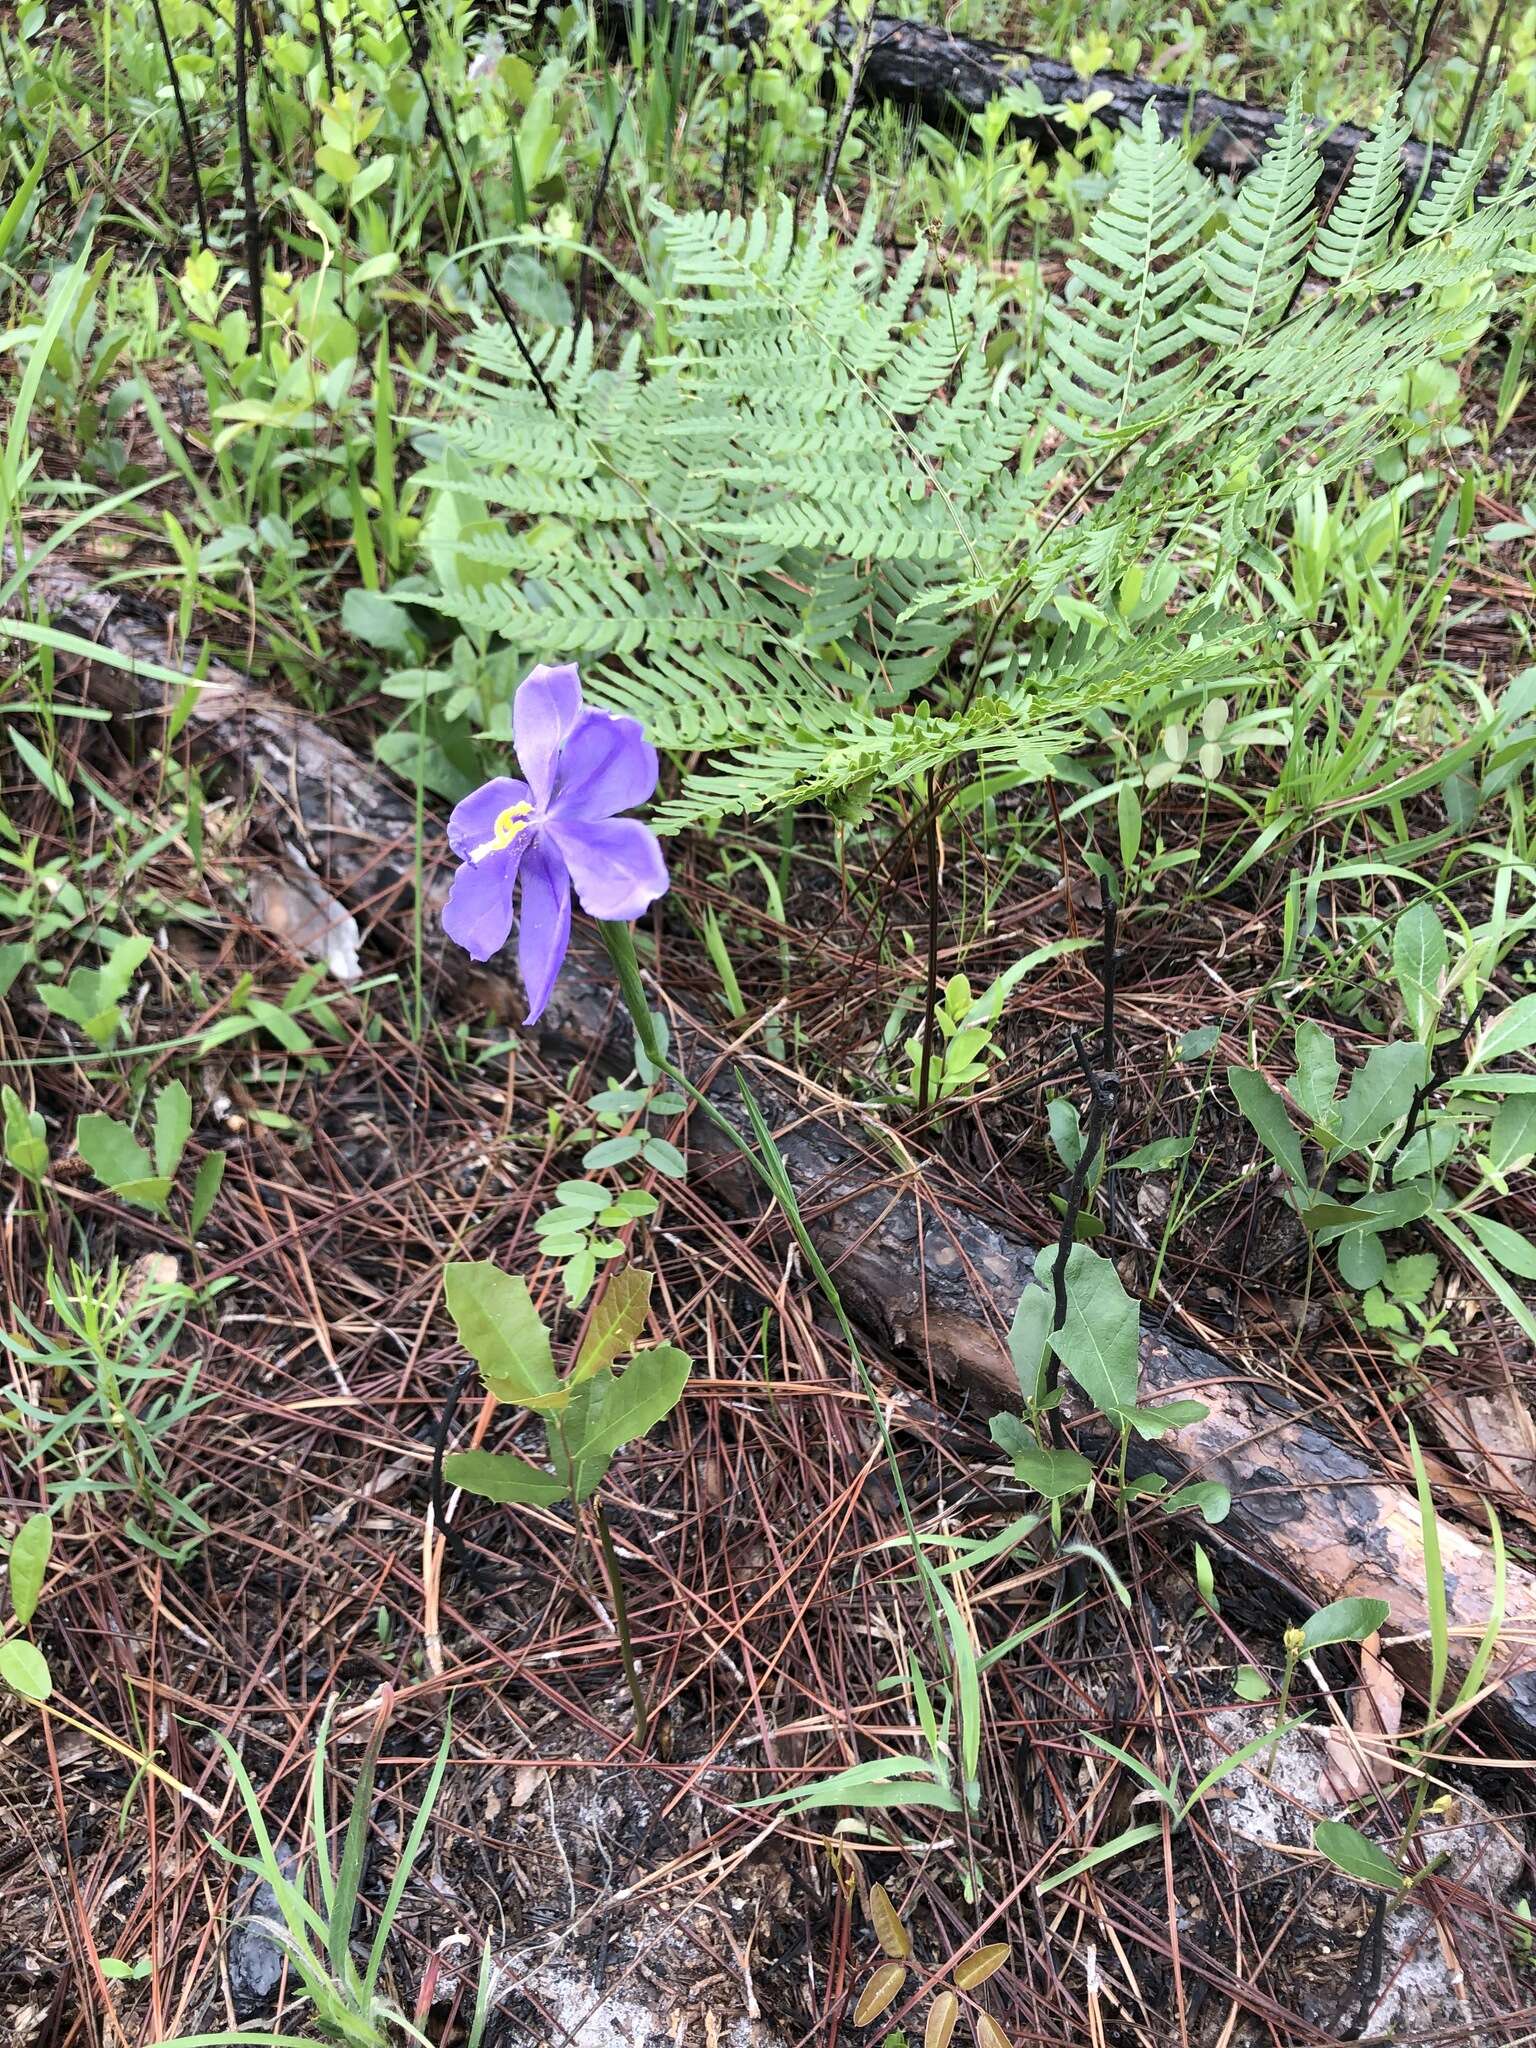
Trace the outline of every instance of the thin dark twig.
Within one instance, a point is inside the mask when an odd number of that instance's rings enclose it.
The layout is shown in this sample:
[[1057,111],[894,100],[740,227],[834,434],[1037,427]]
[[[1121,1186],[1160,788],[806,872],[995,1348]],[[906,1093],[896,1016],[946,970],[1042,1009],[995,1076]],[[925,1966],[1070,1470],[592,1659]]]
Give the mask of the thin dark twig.
[[850,130],[857,94],[874,29],[876,14],[874,0],[868,0],[867,10],[851,60],[848,87],[837,131],[828,151],[818,186],[818,198],[824,205],[829,198],[840,158]]
[[[608,184],[617,144],[634,85],[633,74],[627,83],[605,150],[587,221],[579,267],[576,309],[573,321],[573,332],[579,334],[585,318],[591,248],[594,244],[598,220]],[[727,139],[727,153],[729,148],[729,133]]]
[[1360,1986],[1360,1995],[1354,2010],[1354,2016],[1341,2035],[1342,2040],[1356,2040],[1361,2036],[1378,1999],[1385,1960],[1385,1912],[1388,1895],[1378,1892],[1375,1898],[1370,1924],[1362,1937],[1354,1983]]
[[317,28],[328,93],[334,98],[337,83],[329,27],[326,12],[326,0],[315,0]]
[[244,228],[250,309],[259,350],[264,330],[262,287],[263,255],[248,107],[247,39],[250,34],[250,0],[236,0],[234,18],[235,40],[234,84],[237,132],[243,192]]
[[195,138],[180,84],[177,66],[163,15],[161,0],[151,0],[152,10],[170,83],[194,193],[201,245],[206,249],[211,241],[209,224],[197,157]]
[[747,202],[748,155],[750,147],[753,107],[754,53],[749,45],[743,62],[744,93],[743,116],[739,156],[740,169],[739,208],[745,214]]
[[1117,1070],[1115,1012],[1118,954],[1117,947],[1118,925],[1118,904],[1107,876],[1100,875],[1100,900],[1102,917],[1103,949],[1101,975],[1102,1005],[1100,1065],[1111,1073]]
[[[404,13],[403,0],[395,0],[397,14],[405,31],[412,64],[424,94],[426,125],[441,147],[460,206],[470,218],[476,217],[465,180],[434,100],[421,49],[417,45],[417,30]],[[477,256],[477,266],[522,360],[550,413],[557,416],[559,409],[552,392],[528,346],[511,307],[483,253]]]
[[1508,0],[1500,0],[1482,45],[1477,67],[1467,99],[1454,147],[1459,151],[1465,143],[1481,101],[1482,90],[1487,74],[1492,52],[1499,40],[1508,8]]
[[434,1436],[429,1485],[429,1503],[433,1526],[446,1540],[449,1553],[456,1565],[463,1563],[463,1540],[458,1531],[447,1524],[444,1494],[443,1463],[461,1395],[470,1378],[478,1369],[472,1360],[456,1376],[439,1417]]
[[1416,7],[1413,26],[1408,44],[1405,49],[1405,70],[1399,93],[1405,96],[1428,58],[1441,14],[1444,10],[1445,0],[1434,0],[1422,38],[1415,48],[1413,36],[1418,20],[1418,8]]
[[939,921],[939,866],[938,799],[936,791],[936,771],[930,770],[927,782],[927,811],[925,837],[928,903],[927,955],[921,1053],[917,1107],[920,1115],[927,1112],[930,1098],[930,1080],[937,1000]]
[[1416,1087],[1402,1135],[1385,1162],[1385,1186],[1390,1189],[1395,1183],[1395,1175],[1400,1158],[1416,1133],[1431,1096],[1464,1065],[1470,1039],[1493,993],[1490,988],[1485,990],[1456,1036],[1445,1044],[1431,1049],[1429,1074],[1425,1082]]

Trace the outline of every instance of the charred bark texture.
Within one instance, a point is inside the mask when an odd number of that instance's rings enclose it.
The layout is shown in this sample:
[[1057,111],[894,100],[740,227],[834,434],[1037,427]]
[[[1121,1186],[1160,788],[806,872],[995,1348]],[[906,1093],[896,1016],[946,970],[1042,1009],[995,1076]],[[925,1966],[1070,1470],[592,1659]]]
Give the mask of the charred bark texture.
[[[1021,1237],[975,1213],[940,1161],[904,1170],[867,1130],[795,1100],[755,1071],[751,1082],[774,1125],[809,1226],[852,1315],[939,1398],[986,1413],[1020,1404],[1002,1333],[1034,1264],[1035,1249]],[[1414,1495],[1311,1419],[1262,1373],[1218,1357],[1145,1318],[1140,1352],[1145,1397],[1194,1396],[1209,1405],[1206,1418],[1138,1451],[1144,1462],[1171,1479],[1218,1479],[1232,1491],[1231,1517],[1210,1538],[1235,1545],[1295,1595],[1298,1613],[1348,1594],[1380,1596],[1391,1608],[1391,1658],[1412,1681],[1422,1677],[1428,1622],[1423,1534]],[[383,772],[229,667],[215,662],[183,731],[200,755],[226,760],[273,829],[295,836],[327,885],[364,915],[404,902],[415,885],[414,804]],[[176,666],[165,622],[152,611],[102,592],[69,567],[45,563],[30,581],[59,626],[135,660]],[[1500,1688],[1488,1707],[1507,1739],[1536,1753],[1536,1575],[1510,1565],[1503,1637],[1489,1676]],[[596,947],[574,953],[541,1028],[564,1054],[593,1058],[629,1039],[628,1020],[617,1010],[605,961]],[[1440,1524],[1456,1676],[1464,1672],[1493,1606],[1494,1575],[1489,1546],[1458,1523]],[[722,1137],[698,1119],[689,1137],[701,1181],[727,1213],[759,1221],[763,1202],[755,1179]],[[87,681],[92,696],[134,716],[159,716],[176,694],[155,680],[94,663]],[[448,949],[441,971],[512,1009],[517,993],[496,973],[476,973]],[[719,1046],[679,1018],[674,1041],[695,1078],[709,1075]],[[712,1086],[711,1099],[740,1125],[740,1100],[726,1078]],[[428,907],[442,899],[446,868],[426,871]],[[1098,1443],[1092,1416],[1073,1418],[1080,1442]]]
[[[858,97],[909,107],[935,126],[953,125],[956,111],[974,115],[1010,89],[1034,87],[1048,108],[1103,96],[1100,117],[1108,124],[1139,123],[1151,105],[1164,136],[1187,135],[1200,139],[1195,162],[1208,173],[1239,177],[1253,167],[1283,119],[1283,111],[1201,90],[1102,70],[1084,77],[1059,59],[957,35],[940,25],[876,14],[858,80]],[[1371,131],[1348,123],[1332,127],[1317,124],[1323,167],[1319,190],[1326,195],[1342,182]],[[696,8],[699,27],[744,44],[760,42],[768,31],[764,14],[755,7],[735,13],[705,0]],[[867,20],[862,13],[838,7],[813,32],[821,46],[850,64]],[[1402,175],[1409,188],[1438,174],[1450,160],[1451,150],[1413,141],[1402,150]],[[1047,148],[1070,147],[1077,137],[1048,116],[1023,113],[1016,118],[1016,130]],[[636,0],[594,0],[599,16],[615,29],[627,28]]]

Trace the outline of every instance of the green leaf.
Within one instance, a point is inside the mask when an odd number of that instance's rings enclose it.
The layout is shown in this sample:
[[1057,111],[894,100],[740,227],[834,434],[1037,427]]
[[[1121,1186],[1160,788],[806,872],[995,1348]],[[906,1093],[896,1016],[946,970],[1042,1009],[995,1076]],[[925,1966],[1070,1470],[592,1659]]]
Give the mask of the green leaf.
[[247,1004],[248,1014],[287,1050],[300,1056],[315,1051],[314,1041],[293,1016],[269,1001],[252,997]]
[[1462,1211],[1462,1220],[1479,1238],[1487,1251],[1505,1271],[1528,1281],[1536,1280],[1536,1247],[1523,1235],[1492,1217],[1474,1211]]
[[[1111,1262],[1081,1245],[1072,1246],[1066,1266],[1066,1315],[1063,1327],[1050,1338],[1065,1370],[1094,1405],[1111,1418],[1127,1419],[1135,1406],[1139,1377],[1139,1311],[1136,1303],[1128,1296]],[[1037,1261],[1036,1271],[1054,1264],[1054,1248]]]
[[1171,1136],[1155,1139],[1123,1158],[1112,1162],[1111,1171],[1157,1171],[1167,1169],[1188,1155],[1194,1142],[1192,1134],[1187,1136]]
[[1142,1437],[1154,1440],[1173,1431],[1200,1423],[1210,1414],[1209,1405],[1196,1399],[1184,1399],[1164,1403],[1152,1408],[1136,1407],[1124,1418]]
[[1070,1097],[1058,1096],[1049,1103],[1047,1112],[1049,1130],[1054,1147],[1068,1173],[1074,1172],[1082,1155],[1083,1137],[1078,1112]]
[[8,1566],[11,1603],[17,1622],[24,1627],[30,1624],[41,1596],[52,1548],[53,1526],[50,1515],[37,1511],[24,1521],[12,1545]]
[[1249,1703],[1257,1703],[1270,1698],[1272,1689],[1269,1681],[1263,1673],[1252,1665],[1243,1665],[1234,1673],[1233,1690],[1238,1698]]
[[445,1271],[445,1297],[462,1345],[479,1366],[483,1382],[498,1401],[534,1407],[557,1389],[549,1336],[538,1315],[523,1278],[506,1274],[489,1261],[449,1263]]
[[1221,1036],[1222,1026],[1218,1023],[1193,1028],[1181,1035],[1176,1048],[1181,1061],[1191,1062],[1204,1058],[1217,1046]]
[[1040,1880],[1036,1886],[1037,1894],[1042,1895],[1109,1859],[1125,1853],[1134,1848],[1161,1838],[1163,1830],[1162,1822],[1146,1822],[1128,1828],[1114,1838],[1081,1856],[1063,1868]]
[[584,1169],[593,1171],[625,1163],[640,1155],[645,1141],[639,1135],[619,1136],[600,1141],[585,1152],[582,1162]]
[[[566,1438],[572,1462],[578,1474],[599,1461],[604,1468],[618,1450],[649,1430],[678,1404],[692,1365],[687,1355],[674,1346],[660,1346],[636,1354],[622,1375],[593,1378],[585,1384],[588,1397],[584,1415],[568,1424]],[[574,1399],[570,1415],[577,1417]]]
[[49,1159],[45,1121],[39,1112],[29,1110],[19,1096],[8,1084],[0,1088],[0,1104],[3,1108],[3,1139],[5,1155],[11,1166],[26,1179],[39,1182],[47,1170]]
[[1292,1125],[1284,1102],[1263,1076],[1253,1070],[1231,1065],[1227,1069],[1228,1085],[1240,1110],[1257,1134],[1269,1155],[1282,1167],[1297,1190],[1306,1190],[1308,1183],[1303,1163],[1299,1138]]
[[1392,1891],[1402,1891],[1406,1881],[1393,1861],[1384,1850],[1351,1825],[1341,1821],[1324,1821],[1315,1825],[1313,1837],[1313,1846],[1348,1877]]
[[1070,1498],[1084,1491],[1093,1482],[1094,1468],[1086,1457],[1069,1447],[1056,1448],[1042,1445],[1019,1417],[1005,1412],[992,1416],[989,1433],[1010,1458],[1019,1481],[1052,1501]]
[[1371,1230],[1356,1230],[1342,1234],[1337,1243],[1337,1257],[1340,1276],[1348,1287],[1362,1293],[1379,1284],[1386,1272],[1387,1257],[1380,1235]]
[[1358,1150],[1371,1146],[1396,1122],[1407,1115],[1417,1086],[1424,1076],[1426,1056],[1422,1045],[1394,1043],[1375,1047],[1354,1077],[1340,1109],[1337,1134],[1341,1147]]
[[653,1280],[651,1272],[628,1266],[612,1276],[592,1311],[585,1337],[569,1380],[572,1386],[611,1366],[632,1349],[645,1326]]
[[47,1663],[41,1652],[31,1643],[18,1637],[0,1644],[0,1679],[23,1697],[41,1703],[51,1697],[52,1683]]
[[660,1138],[653,1137],[645,1140],[641,1156],[646,1164],[667,1177],[681,1180],[686,1177],[686,1162],[683,1154],[676,1146]]
[[105,1000],[115,1003],[125,997],[134,976],[153,950],[151,938],[136,934],[114,934],[111,939],[104,962],[96,975],[100,991]]
[[1494,1017],[1478,1036],[1474,1057],[1476,1066],[1483,1067],[1498,1059],[1527,1051],[1536,1041],[1536,994],[1527,994]]
[[1336,1051],[1330,1035],[1312,1020],[1303,1020],[1296,1028],[1294,1043],[1297,1071],[1291,1083],[1291,1092],[1306,1116],[1317,1126],[1327,1126],[1336,1093],[1340,1070]]
[[1166,1513],[1171,1515],[1190,1507],[1197,1508],[1207,1525],[1217,1525],[1227,1517],[1231,1507],[1231,1496],[1229,1488],[1219,1481],[1197,1481],[1186,1485],[1160,1503]]
[[1044,1375],[1052,1312],[1051,1298],[1041,1286],[1029,1285],[1022,1292],[1008,1333],[1008,1349],[1026,1405],[1033,1410],[1044,1395]]
[[935,1779],[932,1766],[923,1759],[912,1757],[880,1757],[860,1763],[803,1787],[794,1787],[744,1803],[748,1806],[788,1805],[793,1812],[835,1806],[888,1808],[906,1805],[935,1807],[956,1813],[962,1809],[958,1798]]
[[16,725],[7,725],[4,729],[5,735],[20,757],[50,796],[65,810],[74,810],[74,798],[68,784],[31,740]]
[[1392,971],[1403,999],[1408,1025],[1415,1037],[1425,1041],[1433,1028],[1441,1007],[1441,993],[1448,965],[1448,942],[1438,917],[1427,902],[1421,899],[1399,918],[1393,933]]
[[155,1174],[151,1156],[126,1125],[104,1114],[93,1112],[80,1118],[76,1132],[76,1147],[97,1180],[121,1198],[163,1216],[171,1182]]
[[185,1085],[177,1078],[162,1088],[156,1101],[153,1137],[155,1164],[157,1175],[168,1182],[174,1178],[191,1129],[191,1100]]
[[199,1166],[194,1183],[189,1215],[190,1232],[194,1237],[202,1229],[217,1198],[226,1166],[226,1155],[221,1150],[206,1153]]
[[514,1454],[475,1450],[447,1455],[443,1461],[443,1473],[447,1484],[496,1502],[536,1505],[548,1505],[568,1498],[568,1489],[561,1478]]
[[1348,1597],[1332,1603],[1313,1614],[1303,1626],[1304,1652],[1309,1654],[1327,1645],[1349,1642],[1359,1643],[1380,1629],[1389,1617],[1390,1610],[1387,1602],[1376,1598]]
[[1490,1162],[1499,1173],[1506,1174],[1531,1162],[1536,1156],[1536,1094],[1509,1095],[1502,1101],[1490,1127],[1488,1142]]
[[1214,1570],[1208,1554],[1198,1542],[1193,1547],[1193,1559],[1197,1591],[1213,1613],[1220,1614],[1221,1604],[1216,1592]]

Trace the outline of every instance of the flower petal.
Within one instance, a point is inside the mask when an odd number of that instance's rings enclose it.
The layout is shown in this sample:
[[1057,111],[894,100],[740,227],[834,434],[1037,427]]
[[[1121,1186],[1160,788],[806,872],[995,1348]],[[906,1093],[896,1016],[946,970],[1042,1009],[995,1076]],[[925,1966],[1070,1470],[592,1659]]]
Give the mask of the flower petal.
[[519,915],[519,968],[530,1007],[525,1022],[535,1023],[548,1003],[567,950],[571,925],[570,879],[558,849],[543,832],[534,838],[522,864]]
[[657,753],[637,719],[594,709],[586,709],[570,733],[561,752],[554,791],[549,801],[550,813],[603,819],[647,802],[655,790],[658,774]]
[[460,802],[454,809],[448,821],[447,834],[453,852],[466,861],[475,850],[493,840],[497,819],[502,811],[515,803],[531,801],[531,791],[525,782],[509,777],[496,777]]
[[506,943],[513,921],[513,888],[524,842],[520,839],[512,847],[477,864],[463,864],[457,871],[442,913],[442,925],[446,935],[478,961],[487,961]]
[[670,884],[659,841],[649,827],[635,819],[592,819],[563,815],[549,820],[544,834],[557,843],[584,911],[599,920],[626,921],[639,916]]
[[561,747],[583,712],[579,670],[573,663],[556,667],[542,665],[534,668],[516,690],[513,706],[514,742],[519,764],[532,787],[537,805],[542,808],[549,800]]

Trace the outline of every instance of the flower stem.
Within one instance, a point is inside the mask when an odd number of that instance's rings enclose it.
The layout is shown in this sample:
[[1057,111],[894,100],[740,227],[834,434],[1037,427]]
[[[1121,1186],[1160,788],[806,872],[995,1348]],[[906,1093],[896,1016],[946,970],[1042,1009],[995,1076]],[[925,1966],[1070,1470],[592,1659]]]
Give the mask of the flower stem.
[[622,1664],[635,1715],[637,1741],[643,1748],[649,1740],[649,1720],[641,1681],[634,1654],[627,1604],[618,1557],[606,1516],[600,1502],[594,1499],[592,1505],[600,1542],[612,1605]]

